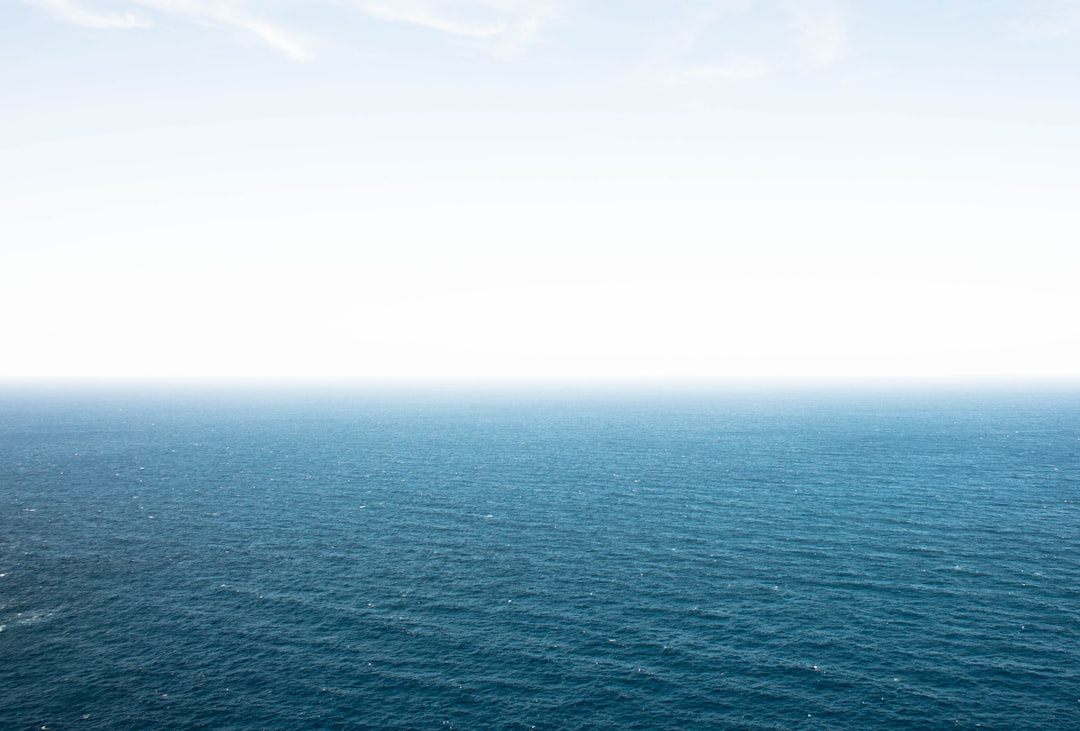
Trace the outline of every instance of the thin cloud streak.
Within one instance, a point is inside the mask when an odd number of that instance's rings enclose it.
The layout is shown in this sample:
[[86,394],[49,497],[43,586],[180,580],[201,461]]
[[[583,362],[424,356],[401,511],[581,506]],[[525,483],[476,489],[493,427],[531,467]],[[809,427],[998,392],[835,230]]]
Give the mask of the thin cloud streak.
[[[339,6],[383,22],[399,22],[427,28],[451,35],[489,41],[496,41],[504,48],[519,48],[534,39],[544,21],[559,12],[564,4],[560,2],[523,2],[512,0],[397,0],[315,0],[320,3]],[[60,21],[96,29],[125,29],[151,25],[132,12],[123,12],[123,8],[135,7],[196,23],[234,27],[252,34],[269,46],[296,60],[306,59],[312,55],[306,43],[293,31],[262,16],[254,9],[279,6],[283,3],[249,2],[242,0],[113,0],[111,4],[120,9],[116,11],[97,10],[81,0],[21,0],[24,4],[44,9]]]
[[[841,59],[847,46],[848,29],[842,8],[833,0],[724,0],[709,2],[691,0],[671,10],[673,20],[682,14],[683,22],[658,35],[649,64],[654,70],[648,76],[662,84],[673,85],[720,80],[737,81],[758,78],[777,68],[808,62],[820,68]],[[318,0],[312,1],[383,22],[402,23],[484,43],[493,50],[519,50],[535,42],[542,28],[564,15],[571,23],[581,0]],[[21,0],[25,4],[44,9],[62,21],[100,29],[124,29],[150,25],[141,15],[154,13],[204,25],[230,27],[252,34],[270,47],[297,61],[312,57],[308,43],[290,27],[273,20],[270,11],[303,4],[296,0],[102,0],[91,6],[90,0]],[[711,30],[730,22],[737,22],[752,12],[768,19],[765,46],[751,42],[750,47],[706,47]]]
[[543,26],[564,12],[565,8],[576,0],[543,1],[534,0],[323,0],[338,5],[356,10],[378,20],[410,24],[461,37],[484,41],[497,49],[518,50],[532,43]]
[[[40,9],[60,21],[96,30],[120,30],[151,27],[154,13],[209,26],[229,27],[249,33],[292,60],[311,58],[310,41],[288,24],[275,21],[273,13],[315,5],[328,5],[381,22],[403,23],[478,42],[495,51],[527,49],[555,19],[569,26],[592,14],[618,21],[620,13],[591,8],[582,0],[309,0],[305,3],[300,0],[19,0],[22,4]],[[653,49],[643,60],[651,83],[682,84],[696,81],[752,79],[787,68],[831,66],[849,55],[851,34],[846,6],[842,0],[678,0],[664,4],[658,24],[641,40]],[[1006,0],[1006,22],[1013,32],[1035,39],[1067,38],[1080,34],[1080,0]],[[707,48],[707,39],[717,30],[748,17],[763,19],[764,36],[729,39],[724,47]],[[734,53],[757,61],[729,62]]]
[[233,24],[254,34],[270,46],[284,53],[293,60],[305,60],[313,56],[306,47],[294,38],[287,32],[271,24],[254,19],[232,20]]
[[[289,30],[247,12],[248,3],[223,0],[219,2],[211,2],[200,0],[121,0],[120,5],[136,6],[166,15],[183,18],[196,23],[230,26],[253,34],[269,46],[296,60],[306,59],[311,55],[306,46]],[[152,24],[129,12],[109,12],[90,9],[86,4],[72,0],[21,0],[24,4],[45,9],[58,19],[64,22],[94,29],[128,29],[148,26]]]
[[129,0],[136,4],[151,8],[165,14],[187,18],[191,21],[231,26],[251,33],[268,45],[295,60],[302,60],[310,57],[310,53],[304,44],[288,30],[244,11],[249,3],[239,2],[207,2],[203,0]]
[[434,14],[421,4],[409,4],[382,2],[363,2],[354,4],[358,9],[371,16],[384,21],[409,23],[456,35],[477,38],[488,38],[507,32],[507,27],[504,23],[490,24],[472,24],[445,18]]
[[26,4],[44,9],[60,21],[92,29],[129,29],[147,27],[151,24],[130,13],[101,12],[82,7],[71,0],[22,0]]

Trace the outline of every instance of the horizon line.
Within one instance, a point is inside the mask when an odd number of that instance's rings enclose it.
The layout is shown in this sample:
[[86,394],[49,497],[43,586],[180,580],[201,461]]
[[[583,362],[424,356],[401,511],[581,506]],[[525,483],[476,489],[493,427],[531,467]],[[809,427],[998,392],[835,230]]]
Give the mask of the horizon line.
[[319,378],[157,377],[153,378],[67,377],[0,377],[0,392],[27,389],[34,391],[200,390],[211,391],[395,391],[402,392],[553,391],[664,392],[799,391],[953,391],[1080,390],[1080,375],[1074,376],[945,376],[895,377],[881,376],[787,377],[756,377],[678,378],[674,377],[550,378],[501,377],[497,378]]

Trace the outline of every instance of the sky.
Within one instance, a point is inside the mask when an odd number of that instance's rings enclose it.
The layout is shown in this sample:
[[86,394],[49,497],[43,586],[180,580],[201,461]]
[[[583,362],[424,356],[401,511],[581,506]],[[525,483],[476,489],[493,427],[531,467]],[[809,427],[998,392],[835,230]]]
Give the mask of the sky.
[[1080,0],[229,0],[4,0],[0,10],[0,380],[41,379],[307,381],[806,381],[1080,379]]

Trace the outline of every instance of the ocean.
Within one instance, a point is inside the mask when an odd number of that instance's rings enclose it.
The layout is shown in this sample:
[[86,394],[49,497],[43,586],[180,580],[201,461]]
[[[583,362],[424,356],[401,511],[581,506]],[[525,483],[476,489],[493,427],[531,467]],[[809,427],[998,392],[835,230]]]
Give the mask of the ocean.
[[1080,728],[1080,391],[537,393],[517,392],[13,390],[0,394],[0,729],[17,729],[1063,729]]

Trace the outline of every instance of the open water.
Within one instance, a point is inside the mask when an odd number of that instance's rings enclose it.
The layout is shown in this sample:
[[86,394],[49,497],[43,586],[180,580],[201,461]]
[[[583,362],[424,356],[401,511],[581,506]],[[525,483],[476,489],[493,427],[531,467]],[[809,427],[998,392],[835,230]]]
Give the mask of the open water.
[[1080,728],[1080,397],[1079,393],[632,395],[148,393],[113,392],[0,395],[0,729],[710,729]]

